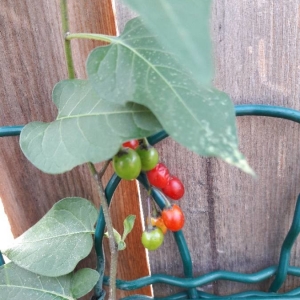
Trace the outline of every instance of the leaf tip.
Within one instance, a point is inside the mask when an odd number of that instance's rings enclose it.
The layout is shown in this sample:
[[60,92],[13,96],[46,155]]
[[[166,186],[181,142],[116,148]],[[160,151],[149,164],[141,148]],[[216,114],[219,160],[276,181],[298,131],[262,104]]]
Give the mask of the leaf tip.
[[239,169],[255,178],[257,178],[257,176],[255,172],[248,163],[243,154],[237,149],[232,152],[232,156],[221,157],[226,162],[239,168]]

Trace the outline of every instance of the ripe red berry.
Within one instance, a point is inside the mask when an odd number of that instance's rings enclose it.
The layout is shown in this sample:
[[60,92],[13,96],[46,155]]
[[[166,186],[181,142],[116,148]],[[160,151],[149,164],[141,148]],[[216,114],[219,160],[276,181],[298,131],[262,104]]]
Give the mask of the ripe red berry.
[[172,207],[166,208],[162,211],[162,218],[166,227],[170,230],[173,231],[177,231],[181,229],[184,225],[185,220],[184,215],[181,209],[178,205],[173,205]]
[[162,187],[162,191],[165,195],[174,200],[178,200],[184,195],[185,189],[184,191],[184,186],[180,179],[174,176],[170,176],[167,184],[163,189]]
[[150,184],[158,188],[163,188],[167,185],[169,178],[169,172],[167,168],[164,164],[160,163],[158,163],[155,167],[155,168],[147,172],[147,176]]
[[139,146],[139,144],[138,140],[137,140],[133,139],[135,140],[130,140],[126,142],[125,142],[121,145],[125,148],[130,148],[134,150]]

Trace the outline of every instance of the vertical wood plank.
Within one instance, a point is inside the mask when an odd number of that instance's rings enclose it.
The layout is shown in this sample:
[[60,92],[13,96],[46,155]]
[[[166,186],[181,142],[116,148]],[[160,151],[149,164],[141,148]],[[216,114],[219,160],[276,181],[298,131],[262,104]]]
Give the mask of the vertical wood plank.
[[[241,150],[248,159],[258,176],[256,180],[217,159],[207,159],[199,157],[168,139],[163,141],[157,145],[162,161],[184,182],[187,192],[179,204],[185,212],[187,219],[183,231],[187,239],[193,262],[195,276],[214,270],[223,269],[247,273],[257,271],[278,262],[280,247],[291,223],[296,199],[299,192],[299,169],[296,163],[300,155],[299,134],[300,126],[289,121],[259,117],[240,117],[237,122]],[[300,1],[245,0],[223,1],[215,0],[213,4],[212,17],[212,28],[216,69],[215,84],[218,88],[228,93],[236,104],[251,103],[281,105],[296,109],[300,109],[299,94],[299,15]],[[175,275],[183,275],[182,266],[172,235],[167,235],[163,246],[159,250],[149,253],[151,273],[167,273]],[[247,289],[268,289],[270,281],[254,285],[247,285],[222,281],[201,287],[204,291],[219,294],[233,293]],[[163,285],[154,285],[154,296],[161,297],[178,290]],[[299,285],[299,279],[289,278],[282,290],[283,291]],[[296,265],[299,258],[299,243],[297,241],[290,264]]]
[[[55,83],[67,77],[60,20],[59,1],[45,1],[41,3],[34,0],[20,3],[13,1],[3,1],[1,5],[0,20],[1,32],[0,47],[2,54],[0,58],[1,100],[0,126],[8,125],[23,124],[36,120],[49,121],[54,120],[57,110],[51,100],[51,92]],[[25,158],[20,151],[17,137],[1,139],[0,156],[0,194],[13,231],[14,236],[18,236],[39,220],[51,207],[59,199],[69,196],[81,196],[93,201],[99,208],[99,201],[96,189],[86,167],[81,165],[70,172],[56,176],[44,174],[33,167]],[[140,246],[141,222],[139,215],[139,209],[137,188],[135,182],[123,182],[114,197],[118,199],[111,209],[114,224],[116,228],[121,229],[125,217],[130,213],[137,215],[135,231],[129,237],[127,249],[121,253],[119,258],[120,262],[126,261],[128,265],[120,264],[117,275],[125,280],[148,275],[148,269],[144,249]],[[112,6],[109,0],[81,2],[70,0],[68,4],[70,19],[70,29],[74,32],[98,32],[115,35],[116,31]],[[77,78],[86,78],[85,67],[85,61],[89,51],[102,43],[86,41],[72,41],[72,47]],[[118,298],[131,294],[136,292],[119,292]],[[144,288],[141,292],[145,294],[150,294],[150,288]],[[90,258],[89,265],[95,268],[95,260]],[[86,265],[87,261],[80,265]]]
[[[217,254],[216,261],[218,268],[227,268],[244,272],[253,272],[278,262],[280,247],[291,223],[296,199],[299,189],[299,171],[295,163],[299,157],[299,125],[288,121],[257,117],[243,117],[238,120],[240,147],[257,173],[259,180],[254,180],[216,160],[212,160],[211,172],[217,174],[211,187],[215,195],[216,231]],[[213,16],[216,65],[217,72],[215,82],[218,87],[230,94],[235,103],[259,103],[286,106],[299,110],[299,83],[299,56],[298,52],[299,42],[299,1],[215,1]],[[233,292],[241,289],[241,285],[222,282],[214,287],[220,293]],[[290,278],[282,290],[288,289],[299,284],[299,280]],[[291,263],[295,263],[298,255],[299,243],[297,243]],[[250,287],[268,289],[269,282]]]

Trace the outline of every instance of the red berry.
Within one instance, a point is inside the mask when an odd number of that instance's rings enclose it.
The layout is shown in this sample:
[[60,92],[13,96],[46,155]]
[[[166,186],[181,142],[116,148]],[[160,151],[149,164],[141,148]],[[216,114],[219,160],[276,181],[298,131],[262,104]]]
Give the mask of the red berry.
[[166,227],[170,230],[173,231],[177,231],[181,229],[184,225],[185,220],[184,215],[181,209],[178,205],[173,205],[172,207],[166,208],[162,211],[162,218]]
[[164,164],[160,163],[158,163],[155,167],[155,168],[147,172],[147,176],[150,184],[158,188],[163,188],[167,185],[169,178],[169,172],[167,168]]
[[167,184],[163,189],[162,187],[162,191],[165,195],[174,200],[178,200],[184,195],[185,189],[184,191],[184,186],[180,179],[174,176],[170,176],[172,177],[169,177],[169,180]]
[[123,143],[122,146],[126,148],[130,148],[134,150],[139,146],[139,144],[138,140],[137,140],[133,139],[135,140],[130,140],[128,141]]

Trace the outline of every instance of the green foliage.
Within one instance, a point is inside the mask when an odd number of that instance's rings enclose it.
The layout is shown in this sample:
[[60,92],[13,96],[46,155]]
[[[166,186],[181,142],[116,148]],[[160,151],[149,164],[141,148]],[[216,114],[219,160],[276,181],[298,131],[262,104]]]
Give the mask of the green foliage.
[[[127,216],[123,223],[123,227],[124,227],[122,238],[119,232],[115,229],[113,229],[113,231],[116,244],[117,242],[118,247],[118,251],[124,250],[126,247],[126,245],[125,240],[127,236],[133,229],[136,217],[135,215],[131,215]],[[107,237],[109,237],[109,235],[107,231],[104,235]]]
[[209,86],[199,86],[191,75],[174,58],[171,52],[167,51],[158,41],[156,36],[147,29],[139,17],[128,22],[122,35],[118,38],[111,38],[111,45],[97,48],[90,54],[87,63],[87,69],[90,81],[101,98],[105,100],[123,104],[130,101],[146,106],[152,111],[169,135],[178,142],[200,155],[209,156],[217,156],[249,173],[253,172],[237,148],[237,141],[235,123],[235,113],[233,104],[227,95]]
[[[226,94],[212,87],[213,67],[209,23],[211,0],[191,1],[174,0],[170,1],[153,0],[149,1],[135,0],[124,0],[142,16],[128,22],[123,33],[119,38],[93,34],[81,34],[81,37],[90,37],[107,41],[110,45],[96,48],[90,54],[87,61],[88,80],[63,80],[56,85],[53,91],[53,100],[58,109],[58,117],[51,123],[35,122],[26,125],[21,134],[20,146],[27,158],[38,168],[47,173],[55,174],[65,172],[82,163],[89,162],[97,163],[111,158],[117,153],[122,143],[128,140],[146,137],[163,129],[174,139],[189,149],[203,156],[217,156],[249,173],[253,172],[237,148],[234,106]],[[50,299],[76,299],[88,293],[96,283],[100,274],[90,269],[83,269],[74,274],[71,274],[78,262],[89,254],[93,245],[94,226],[97,216],[97,209],[88,201],[81,198],[66,198],[55,204],[51,210],[35,225],[16,240],[13,246],[3,252],[13,262],[0,267],[0,295],[7,299]],[[136,216],[130,215],[124,221],[124,229],[122,237],[115,229],[113,234],[120,250],[126,249],[125,238],[132,231]]]
[[53,277],[65,275],[73,271],[78,262],[89,254],[93,245],[93,240],[92,235],[94,232],[94,227],[97,217],[97,211],[93,205],[88,200],[81,198],[65,198],[55,204],[47,214],[37,223],[22,235],[16,239],[10,248],[3,251],[6,256],[17,265],[27,270],[41,275]]
[[145,22],[148,28],[156,35],[158,40],[167,50],[175,55],[180,63],[188,71],[192,73],[197,82],[204,85],[210,85],[213,77],[213,72],[212,51],[210,35],[210,18],[211,0],[191,1],[173,0],[169,1],[153,0],[149,1],[133,0],[124,0],[125,3],[138,12]]
[[22,300],[26,299],[35,300],[43,299],[44,300],[74,300],[88,293],[96,283],[100,275],[96,271],[89,269],[84,269],[74,274],[70,274],[54,278],[52,277],[41,276],[19,267],[13,263],[9,263],[0,267],[0,299]]
[[122,237],[122,240],[125,240],[127,236],[133,229],[136,218],[136,216],[134,215],[131,215],[127,216],[123,223],[124,229]]
[[72,294],[76,299],[81,297],[88,293],[88,292],[92,290],[96,283],[99,278],[99,274],[97,271],[87,268],[85,268],[78,271],[73,275],[71,285],[71,290]]
[[[202,81],[187,69],[192,62],[186,65],[168,49],[175,46],[171,44],[167,47],[162,46],[160,42],[170,32],[162,30],[162,34],[152,34],[139,17],[128,22],[122,35],[118,38],[100,35],[81,35],[110,41],[111,45],[96,48],[90,53],[87,63],[88,81],[70,80],[60,82],[53,91],[53,99],[59,110],[56,121],[49,123],[34,122],[28,125],[22,131],[20,145],[27,158],[36,166],[47,173],[61,173],[71,169],[77,165],[90,161],[95,163],[111,158],[116,154],[121,143],[127,140],[147,136],[160,130],[162,126],[173,139],[200,155],[219,157],[249,173],[253,172],[237,147],[234,106],[228,96],[207,84],[211,78],[212,70],[210,45],[208,24],[208,17],[203,20],[203,37],[199,54],[207,64],[200,72],[204,77]],[[199,47],[197,37],[194,45],[192,39],[188,38],[187,48]],[[203,3],[203,14],[208,15],[209,0]],[[179,30],[173,29],[172,41],[178,39]],[[183,28],[184,32],[195,26],[189,21]],[[181,7],[176,0],[174,8],[174,16],[179,11]],[[190,18],[199,21],[196,14],[191,14]],[[185,22],[184,13],[180,20],[179,25]],[[185,11],[187,13],[192,10],[191,3]],[[155,12],[159,10],[156,5]],[[159,31],[156,27],[155,32]]]
[[152,134],[162,129],[159,122],[147,108],[138,104],[133,103],[119,104],[108,101],[104,101],[95,92],[87,80],[63,80],[56,85],[53,91],[53,100],[58,109],[58,115],[56,120],[50,123],[34,122],[27,125],[22,131],[20,139],[20,145],[22,150],[28,159],[38,168],[47,173],[61,173],[71,169],[76,166],[89,161],[94,163],[111,158],[119,150],[120,146],[124,141],[135,138],[141,138]]

